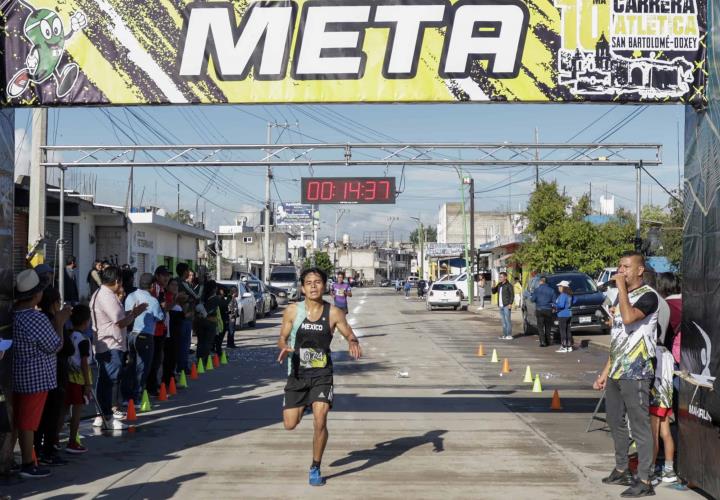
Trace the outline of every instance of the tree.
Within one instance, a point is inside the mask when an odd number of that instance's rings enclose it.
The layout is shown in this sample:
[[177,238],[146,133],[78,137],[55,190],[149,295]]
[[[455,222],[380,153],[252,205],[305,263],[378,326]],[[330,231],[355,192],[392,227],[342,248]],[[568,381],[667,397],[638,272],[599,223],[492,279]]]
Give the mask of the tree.
[[527,213],[528,221],[528,228],[526,232],[528,239],[515,254],[514,259],[522,264],[526,269],[549,273],[561,267],[572,267],[587,273],[592,273],[604,267],[616,264],[622,252],[633,249],[634,227],[628,217],[623,215],[605,224],[595,225],[585,219],[590,212],[589,197],[583,196],[572,208],[570,198],[560,193],[556,182],[541,181],[529,200]]
[[334,267],[332,262],[327,252],[318,251],[314,253],[314,265],[312,258],[306,258],[303,263],[303,268],[317,267],[326,273],[328,277],[332,276],[334,272]]
[[652,245],[650,249],[650,253],[667,257],[669,261],[679,269],[682,261],[682,238],[684,222],[684,211],[682,201],[682,192],[678,199],[671,197],[666,207],[651,205],[643,206],[641,213],[641,236],[646,240],[651,240]]
[[[436,227],[432,226],[424,226],[423,228],[424,238],[425,242],[437,242],[437,231]],[[410,242],[414,244],[419,244],[419,228],[410,233]]]
[[168,214],[169,218],[184,224],[193,225],[193,217],[190,211],[185,209],[181,209],[176,212]]

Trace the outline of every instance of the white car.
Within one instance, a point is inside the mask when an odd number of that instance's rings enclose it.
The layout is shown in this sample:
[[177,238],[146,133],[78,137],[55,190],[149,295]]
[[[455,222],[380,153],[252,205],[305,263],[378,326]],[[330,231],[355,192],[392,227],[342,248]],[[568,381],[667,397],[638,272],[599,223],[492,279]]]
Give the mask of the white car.
[[468,277],[467,273],[461,273],[460,275],[454,276],[446,281],[446,283],[451,283],[455,284],[460,293],[461,298],[464,299],[467,292],[467,277]]
[[223,286],[228,294],[232,287],[237,287],[238,291],[237,303],[238,307],[238,315],[235,320],[235,329],[242,329],[245,324],[251,327],[255,327],[257,318],[256,301],[254,294],[247,289],[243,281],[237,280],[222,280],[217,282],[219,286]]
[[434,282],[427,295],[426,304],[427,309],[431,311],[435,307],[452,307],[456,310],[461,306],[462,296],[460,291],[454,283],[444,282]]

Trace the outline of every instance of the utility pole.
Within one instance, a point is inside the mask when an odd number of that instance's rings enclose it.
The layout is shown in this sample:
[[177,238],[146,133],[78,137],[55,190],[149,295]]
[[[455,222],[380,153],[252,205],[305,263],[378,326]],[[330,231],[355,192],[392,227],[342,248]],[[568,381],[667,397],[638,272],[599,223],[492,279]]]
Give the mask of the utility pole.
[[[539,184],[539,164],[535,164],[535,185],[536,191]],[[536,144],[539,144],[539,131],[537,127],[535,127],[535,140]],[[539,149],[540,148],[536,147],[535,157],[536,161],[539,161]]]
[[470,258],[471,260],[467,274],[468,296],[469,305],[472,306],[474,301],[474,264],[476,260],[475,257],[475,246],[474,215],[475,211],[474,206],[474,177],[464,177],[464,183],[469,185],[470,209],[469,208],[470,214]]
[[216,264],[216,280],[219,281],[221,280],[221,260],[220,241],[219,236],[216,231],[215,238],[215,242]]
[[65,272],[65,252],[64,229],[65,215],[64,211],[65,191],[65,177],[66,167],[60,165],[60,180],[59,227],[58,258],[59,262],[57,263],[58,275],[57,273],[60,298],[61,304],[64,304],[65,298],[64,292]]
[[635,247],[635,251],[640,252],[642,248],[641,231],[641,171],[643,167],[643,163],[641,159],[636,168],[636,202]]
[[180,185],[178,182],[177,187],[177,208],[176,217],[179,217],[180,207]]
[[[265,191],[264,229],[263,254],[263,279],[266,284],[269,284],[270,266],[270,229],[271,193],[272,169],[269,163],[266,168]],[[266,141],[269,146],[272,141],[272,123],[267,123]],[[271,155],[268,151],[268,157]]]
[[44,244],[39,244],[45,236],[46,202],[46,171],[42,164],[46,159],[46,152],[41,148],[47,144],[48,108],[33,108],[32,113],[32,126],[31,149],[29,208],[28,242],[28,249],[38,248],[31,260],[33,267],[43,263],[45,259]]
[[386,267],[386,271],[387,279],[390,280],[391,278],[391,270],[390,259],[391,251],[390,233],[393,222],[399,219],[398,217],[387,217],[388,224],[387,235],[387,240]]

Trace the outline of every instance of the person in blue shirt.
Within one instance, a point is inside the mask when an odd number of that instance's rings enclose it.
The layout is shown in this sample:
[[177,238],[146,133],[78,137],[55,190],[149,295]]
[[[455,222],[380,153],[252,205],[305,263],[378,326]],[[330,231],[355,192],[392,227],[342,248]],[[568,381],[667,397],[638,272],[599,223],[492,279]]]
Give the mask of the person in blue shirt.
[[540,347],[545,347],[552,344],[553,309],[556,293],[551,286],[548,285],[546,277],[542,276],[539,280],[539,284],[532,293],[530,299],[536,306],[537,329],[539,337]]
[[572,312],[571,308],[573,300],[569,281],[564,280],[558,283],[559,294],[555,300],[555,308],[557,315],[561,340],[561,347],[555,352],[565,353],[573,351],[573,341],[571,327]]
[[147,304],[147,309],[136,317],[132,327],[132,331],[128,338],[130,354],[130,363],[127,377],[132,378],[132,398],[136,405],[140,405],[142,394],[147,382],[154,353],[154,335],[156,323],[164,320],[164,313],[158,300],[151,294],[150,290],[153,284],[153,274],[145,273],[140,276],[138,289],[127,296],[125,303],[125,311],[131,311],[137,304]]

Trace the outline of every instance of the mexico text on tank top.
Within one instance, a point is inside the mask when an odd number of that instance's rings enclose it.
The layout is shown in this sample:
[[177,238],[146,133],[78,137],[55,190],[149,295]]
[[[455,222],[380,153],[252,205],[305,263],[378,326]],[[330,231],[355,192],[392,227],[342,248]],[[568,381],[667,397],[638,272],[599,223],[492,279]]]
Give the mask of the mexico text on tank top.
[[311,378],[332,375],[332,365],[330,345],[332,340],[332,332],[330,326],[330,303],[325,303],[320,316],[317,321],[312,321],[307,317],[300,326],[296,335],[293,358],[293,373],[296,377]]

